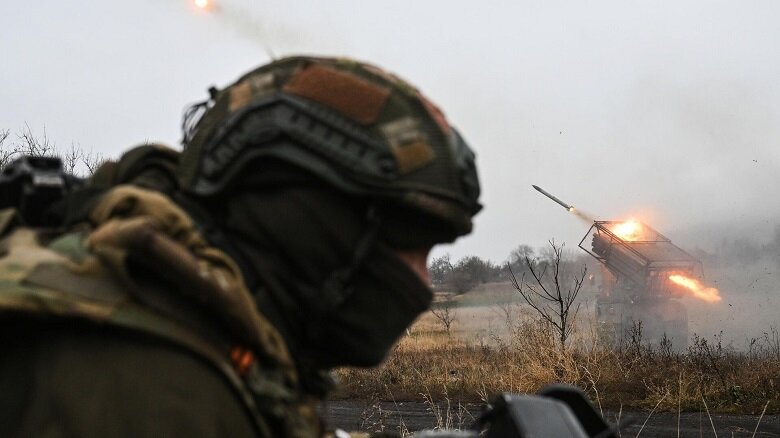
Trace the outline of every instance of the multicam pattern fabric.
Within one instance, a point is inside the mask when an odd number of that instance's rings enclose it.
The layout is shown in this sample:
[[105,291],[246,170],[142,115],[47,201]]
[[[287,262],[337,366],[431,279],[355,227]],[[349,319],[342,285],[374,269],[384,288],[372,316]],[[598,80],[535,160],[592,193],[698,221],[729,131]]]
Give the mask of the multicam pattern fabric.
[[[294,365],[280,335],[256,309],[234,262],[219,250],[208,245],[196,231],[190,218],[169,200],[160,194],[128,186],[119,186],[106,194],[93,210],[90,219],[94,225],[79,227],[41,245],[39,232],[14,225],[12,209],[0,213],[0,245],[5,250],[0,260],[0,312],[54,318],[72,318],[112,325],[166,339],[192,351],[209,362],[230,382],[255,419],[259,435],[309,437],[319,435],[319,424],[313,403],[300,398]],[[157,286],[128,269],[129,262],[141,258],[181,287],[176,292],[180,303],[191,303],[181,307],[158,300]],[[188,317],[186,309],[193,303],[209,308],[214,318],[221,320],[231,333],[211,332],[204,336],[204,331],[219,324]]]

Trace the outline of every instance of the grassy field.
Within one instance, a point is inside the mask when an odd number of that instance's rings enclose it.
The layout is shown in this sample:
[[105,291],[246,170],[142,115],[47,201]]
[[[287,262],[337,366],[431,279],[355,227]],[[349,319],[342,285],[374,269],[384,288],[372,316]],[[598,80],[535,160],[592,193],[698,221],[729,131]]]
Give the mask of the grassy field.
[[747,348],[738,349],[723,341],[723,334],[706,337],[693,335],[689,347],[680,353],[666,345],[647,345],[640,339],[628,339],[616,346],[603,345],[594,334],[594,324],[586,306],[580,315],[575,333],[567,347],[562,348],[548,326],[537,320],[527,307],[515,303],[504,284],[466,295],[453,314],[454,320],[449,334],[439,319],[429,312],[422,316],[400,341],[383,365],[374,369],[346,369],[337,371],[343,385],[336,398],[463,403],[484,402],[501,392],[534,393],[550,382],[566,382],[583,388],[600,409],[652,409],[672,411],[702,411],[751,414],[776,414],[780,412],[780,335],[776,327],[766,327],[765,331],[748,340]]

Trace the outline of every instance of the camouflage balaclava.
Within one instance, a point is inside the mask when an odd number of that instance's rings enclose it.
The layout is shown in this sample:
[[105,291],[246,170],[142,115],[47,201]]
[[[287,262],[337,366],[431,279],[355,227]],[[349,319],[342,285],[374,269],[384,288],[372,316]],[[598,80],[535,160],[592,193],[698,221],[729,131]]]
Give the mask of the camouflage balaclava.
[[431,290],[395,253],[394,249],[428,248],[434,244],[451,241],[472,230],[471,217],[479,211],[479,186],[472,151],[436,107],[409,84],[373,66],[346,59],[294,57],[280,60],[252,71],[224,90],[212,90],[210,100],[192,107],[185,116],[180,181],[183,190],[201,202],[224,234],[228,249],[242,265],[262,311],[278,325],[299,362],[318,369],[342,365],[374,365],[381,360],[401,333],[431,303]]

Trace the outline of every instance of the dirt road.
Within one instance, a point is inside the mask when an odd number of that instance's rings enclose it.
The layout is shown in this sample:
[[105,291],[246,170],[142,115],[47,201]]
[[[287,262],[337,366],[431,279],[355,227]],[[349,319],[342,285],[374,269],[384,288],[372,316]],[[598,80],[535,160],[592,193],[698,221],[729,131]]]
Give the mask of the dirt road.
[[[323,412],[331,426],[353,431],[377,431],[381,430],[410,432],[439,427],[467,428],[479,414],[481,407],[477,405],[451,406],[444,404],[433,407],[429,404],[413,402],[398,402],[332,401],[323,406]],[[764,416],[759,424],[759,417],[747,415],[712,415],[712,424],[706,413],[683,413],[678,420],[677,413],[655,413],[650,417],[647,412],[623,412],[621,416],[620,437],[751,437],[758,426],[755,437],[780,437],[780,416]],[[605,412],[605,416],[611,423],[616,424],[617,412]]]

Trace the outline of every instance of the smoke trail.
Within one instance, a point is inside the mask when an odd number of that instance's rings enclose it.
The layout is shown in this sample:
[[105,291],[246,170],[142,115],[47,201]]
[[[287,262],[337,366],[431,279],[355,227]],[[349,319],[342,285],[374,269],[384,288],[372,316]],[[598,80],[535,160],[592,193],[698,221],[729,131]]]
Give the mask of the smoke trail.
[[593,216],[585,212],[580,210],[577,208],[572,207],[571,211],[576,217],[589,225],[591,225],[595,220]]
[[276,21],[272,23],[258,17],[245,7],[229,2],[222,2],[218,4],[210,4],[209,9],[210,15],[242,37],[263,47],[270,57],[275,58],[273,48],[289,48],[301,46],[307,38],[305,32],[301,29],[293,29],[282,23]]

